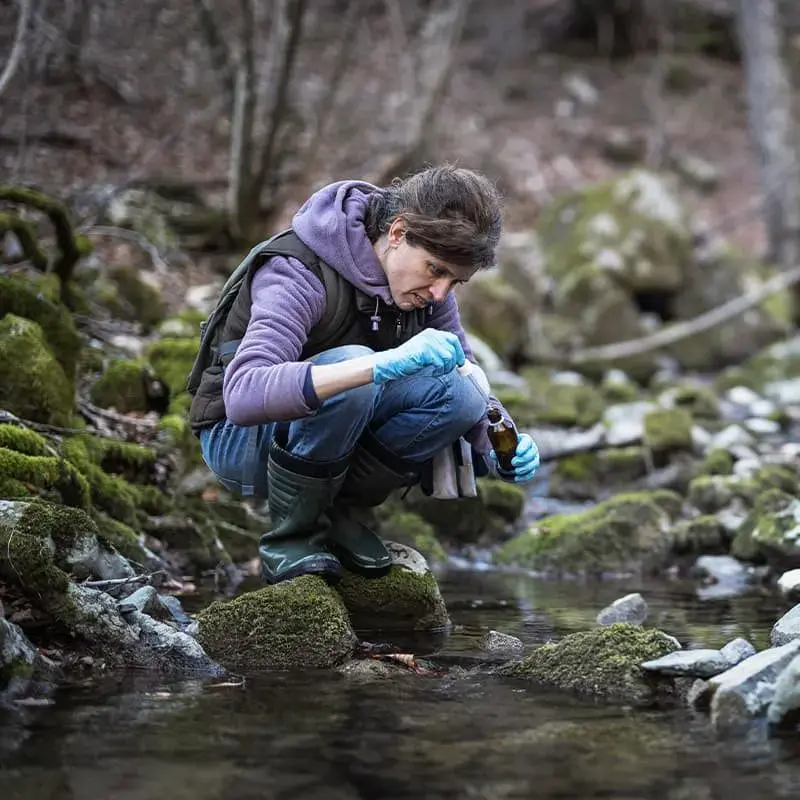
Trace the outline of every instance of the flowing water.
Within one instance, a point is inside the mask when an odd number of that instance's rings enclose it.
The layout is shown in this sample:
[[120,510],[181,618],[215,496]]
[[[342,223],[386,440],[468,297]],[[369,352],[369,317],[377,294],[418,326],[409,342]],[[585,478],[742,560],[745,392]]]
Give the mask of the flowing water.
[[407,637],[402,643],[418,654],[438,650],[431,660],[450,669],[444,677],[421,676],[399,671],[395,678],[366,680],[324,672],[254,675],[239,687],[192,681],[169,681],[141,674],[90,682],[56,692],[50,706],[24,708],[20,714],[0,719],[0,797],[4,800],[243,800],[271,798],[614,798],[680,800],[740,797],[751,799],[800,797],[800,739],[769,739],[758,725],[746,740],[717,740],[705,715],[684,710],[661,711],[636,709],[542,691],[516,679],[494,677],[481,669],[476,634],[488,627],[520,636],[528,647],[592,625],[597,610],[625,592],[641,590],[651,605],[651,620],[689,644],[717,646],[740,634],[764,648],[771,625],[784,608],[768,594],[699,601],[693,587],[676,584],[605,584],[592,586],[550,583],[517,574],[454,570],[439,577],[457,628],[446,641]]

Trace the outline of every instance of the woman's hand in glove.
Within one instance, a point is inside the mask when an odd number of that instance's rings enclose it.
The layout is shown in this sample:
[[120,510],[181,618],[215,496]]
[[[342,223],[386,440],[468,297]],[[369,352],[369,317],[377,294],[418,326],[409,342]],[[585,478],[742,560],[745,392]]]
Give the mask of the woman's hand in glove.
[[464,364],[466,359],[461,343],[455,334],[430,328],[422,331],[403,344],[395,348],[377,353],[374,357],[373,379],[376,384],[382,384],[388,381],[413,375],[428,367],[432,367],[433,376],[441,376]]
[[525,483],[533,478],[540,464],[540,458],[538,449],[535,443],[528,434],[523,433],[518,436],[518,442],[515,454],[511,462],[514,470],[510,472],[502,469],[499,465],[495,451],[491,449],[489,456],[496,468],[497,474],[505,481],[517,483]]

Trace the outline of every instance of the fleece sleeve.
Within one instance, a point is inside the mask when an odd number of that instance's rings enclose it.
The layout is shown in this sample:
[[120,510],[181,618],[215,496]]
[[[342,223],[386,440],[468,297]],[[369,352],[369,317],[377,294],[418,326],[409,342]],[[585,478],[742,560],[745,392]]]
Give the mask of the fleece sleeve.
[[325,296],[323,284],[311,271],[293,258],[273,257],[255,273],[251,288],[251,318],[241,343],[224,376],[223,395],[227,417],[236,424],[246,426],[301,418],[313,413],[318,405],[315,393],[309,391],[311,363],[298,361],[309,332],[321,320],[325,307]]

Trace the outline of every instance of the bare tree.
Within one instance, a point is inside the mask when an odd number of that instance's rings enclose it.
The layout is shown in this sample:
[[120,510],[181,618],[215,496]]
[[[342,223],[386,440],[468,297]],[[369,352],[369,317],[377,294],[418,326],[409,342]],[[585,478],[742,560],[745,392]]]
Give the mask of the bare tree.
[[[764,218],[768,236],[770,258],[789,270],[800,262],[800,181],[790,82],[782,54],[780,15],[777,0],[739,0],[739,33],[744,59],[750,130],[760,163],[763,198]],[[795,287],[793,313],[795,324],[800,323],[800,293]]]
[[31,0],[21,0],[17,26],[14,40],[11,51],[3,71],[0,75],[0,96],[12,79],[19,65],[24,53],[25,47],[25,38],[27,31],[31,13]]
[[[385,183],[393,177],[414,168],[423,158],[423,149],[432,138],[439,112],[448,90],[465,21],[472,0],[432,0],[417,38],[411,47],[405,39],[400,43],[404,50],[402,56],[406,80],[406,101],[399,109],[398,129],[402,132],[394,154],[385,165],[376,179],[378,183]],[[387,1],[389,12],[395,18],[395,28],[402,22],[403,15],[397,0]]]

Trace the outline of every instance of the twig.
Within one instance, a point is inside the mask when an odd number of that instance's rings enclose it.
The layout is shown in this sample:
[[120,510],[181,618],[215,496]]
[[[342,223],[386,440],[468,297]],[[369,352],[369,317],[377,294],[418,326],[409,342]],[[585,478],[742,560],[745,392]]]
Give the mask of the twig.
[[777,275],[768,280],[758,289],[733,299],[692,319],[671,325],[648,336],[573,352],[562,357],[546,357],[540,360],[572,365],[610,361],[639,355],[668,346],[717,326],[737,316],[770,296],[786,289],[800,281],[800,266],[791,270]]
[[172,268],[170,264],[160,253],[157,247],[142,234],[132,230],[111,226],[96,225],[83,232],[88,236],[107,237],[132,242],[148,253],[157,272],[161,274],[167,274]]
[[100,419],[105,421],[129,426],[141,430],[154,430],[157,424],[155,421],[151,420],[135,418],[106,409],[103,409],[80,397],[77,401],[77,406],[79,411],[91,420]]
[[88,432],[85,428],[68,428],[30,421],[21,418],[4,409],[0,409],[0,424],[10,424],[30,429],[44,434],[65,435],[75,435]]
[[30,17],[31,7],[31,0],[21,0],[17,27],[15,37],[9,57],[3,72],[0,76],[0,96],[12,79],[18,67],[24,51],[24,43]]
[[133,583],[151,583],[151,579],[155,576],[161,574],[167,574],[163,571],[159,571],[152,573],[143,575],[133,576],[127,578],[111,579],[92,581],[87,580],[78,584],[83,587],[102,590],[108,588],[125,585]]

